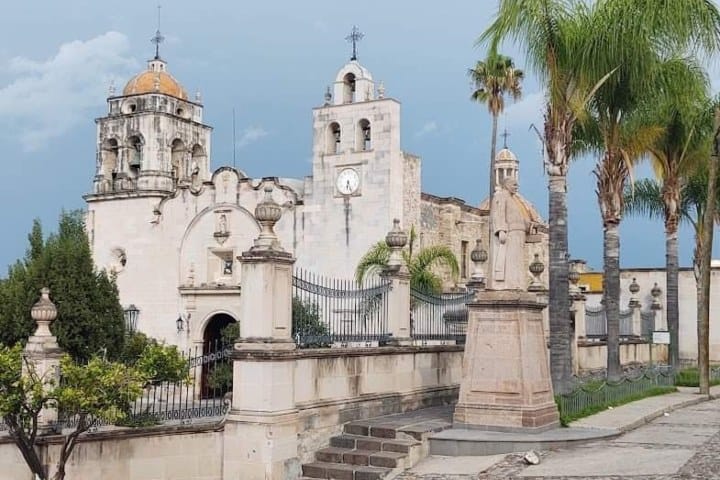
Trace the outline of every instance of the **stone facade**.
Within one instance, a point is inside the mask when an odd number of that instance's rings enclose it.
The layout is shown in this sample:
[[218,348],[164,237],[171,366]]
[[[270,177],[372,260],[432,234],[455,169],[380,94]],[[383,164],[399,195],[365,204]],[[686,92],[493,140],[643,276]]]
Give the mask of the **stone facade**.
[[[458,280],[443,271],[447,290],[462,288],[474,269],[469,256],[479,237],[487,249],[487,208],[476,208],[454,198],[440,198],[422,192],[420,157],[402,151],[400,134],[401,102],[385,96],[384,87],[376,85],[369,71],[353,59],[340,69],[323,105],[313,109],[313,146],[311,175],[303,179],[272,177],[253,179],[233,167],[210,170],[211,128],[203,123],[203,108],[199,94],[191,101],[183,88],[169,75],[165,61],[156,57],[148,63],[148,70],[133,78],[120,96],[109,96],[107,115],[98,119],[96,174],[91,192],[85,196],[88,205],[87,228],[96,265],[116,272],[121,304],[139,307],[138,329],[154,337],[185,347],[199,345],[217,332],[217,318],[243,322],[239,315],[241,277],[236,258],[250,247],[260,228],[252,213],[268,185],[273,187],[272,197],[284,210],[276,230],[283,246],[297,259],[296,266],[329,277],[351,278],[359,259],[372,245],[383,239],[397,217],[404,230],[416,229],[419,247],[441,244],[452,248],[461,266]],[[524,270],[537,252],[546,263],[547,236],[543,230],[527,244]],[[517,161],[509,150],[502,150],[500,159],[514,159],[514,163],[498,163],[517,177]],[[540,216],[528,203],[528,221],[537,222]]]

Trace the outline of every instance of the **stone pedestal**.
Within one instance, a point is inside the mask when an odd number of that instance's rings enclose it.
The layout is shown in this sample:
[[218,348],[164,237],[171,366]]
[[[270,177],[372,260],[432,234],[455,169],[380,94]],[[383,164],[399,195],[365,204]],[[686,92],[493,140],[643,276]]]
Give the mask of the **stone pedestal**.
[[397,270],[391,269],[384,271],[382,275],[384,279],[391,282],[391,288],[388,294],[388,325],[389,333],[392,335],[391,344],[400,346],[412,344],[410,328],[410,275],[405,267]]
[[520,291],[487,291],[478,293],[476,301],[468,305],[469,311],[469,321],[466,345],[463,361],[463,376],[460,388],[459,400],[454,413],[454,421],[457,427],[473,428],[502,431],[541,431],[559,426],[559,417],[553,394],[542,322],[543,303],[538,303],[536,295]]
[[[64,352],[60,348],[57,342],[57,338],[52,334],[49,328],[57,315],[57,310],[49,297],[49,289],[43,288],[41,292],[41,299],[31,308],[31,315],[37,324],[36,332],[28,340],[23,352],[25,360],[22,367],[24,376],[33,375],[42,380],[45,392],[57,386],[60,380],[60,360]],[[58,419],[58,412],[55,406],[45,406],[40,412],[38,419],[38,433],[49,433],[54,430]]]
[[233,390],[232,405],[225,424],[223,448],[223,480],[281,480],[299,477],[300,466],[297,450],[297,409],[295,405],[295,343],[292,337],[292,270],[295,259],[282,249],[272,228],[281,215],[281,209],[272,199],[272,189],[266,188],[265,200],[258,205],[254,214],[263,228],[252,248],[238,257],[241,267],[240,336],[231,355],[233,362]]

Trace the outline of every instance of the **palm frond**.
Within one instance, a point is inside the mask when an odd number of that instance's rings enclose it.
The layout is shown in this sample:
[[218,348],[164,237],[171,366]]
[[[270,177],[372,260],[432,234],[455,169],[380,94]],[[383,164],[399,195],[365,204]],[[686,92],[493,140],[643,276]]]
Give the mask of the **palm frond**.
[[624,197],[624,213],[629,215],[642,216],[652,219],[663,219],[664,215],[665,209],[662,197],[662,187],[657,181],[650,179],[643,179],[634,183],[633,186],[628,185],[625,190]]
[[355,278],[358,283],[362,284],[368,275],[380,273],[387,266],[390,258],[390,249],[384,241],[381,241],[372,246],[370,250],[363,255],[358,264],[355,271]]
[[409,267],[411,271],[422,271],[429,270],[437,266],[444,266],[448,268],[454,279],[459,275],[459,267],[457,259],[451,249],[444,245],[434,245],[423,248],[411,260]]

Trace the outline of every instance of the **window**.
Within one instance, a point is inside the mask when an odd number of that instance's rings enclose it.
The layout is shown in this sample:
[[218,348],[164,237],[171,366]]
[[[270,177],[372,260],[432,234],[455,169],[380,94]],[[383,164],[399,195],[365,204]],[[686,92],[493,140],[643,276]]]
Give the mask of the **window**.
[[180,139],[175,139],[171,145],[171,163],[170,168],[172,177],[175,182],[179,181],[181,179],[185,178],[186,174],[185,170],[186,168],[185,163],[186,149],[184,144]]
[[344,84],[344,88],[343,103],[352,103],[355,101],[356,79],[355,75],[353,73],[349,73],[345,75],[343,82]]
[[372,149],[371,138],[371,129],[370,122],[366,119],[361,119],[358,125],[357,142],[356,151],[366,151]]
[[133,136],[128,139],[128,160],[129,172],[132,176],[136,178],[139,174],[142,166],[142,143],[141,139],[137,136]]
[[327,148],[327,154],[336,154],[340,152],[341,132],[340,126],[336,121],[330,124],[328,131]]
[[461,278],[467,278],[468,249],[468,241],[461,241]]

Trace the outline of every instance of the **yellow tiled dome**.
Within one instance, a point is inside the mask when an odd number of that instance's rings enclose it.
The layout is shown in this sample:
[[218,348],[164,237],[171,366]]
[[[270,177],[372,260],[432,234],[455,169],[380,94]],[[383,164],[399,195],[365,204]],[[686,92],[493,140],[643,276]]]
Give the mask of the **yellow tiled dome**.
[[150,68],[132,78],[126,85],[122,94],[126,96],[131,95],[151,93],[160,93],[176,97],[185,100],[189,99],[186,91],[175,78],[164,70],[164,64],[152,65],[151,61]]

